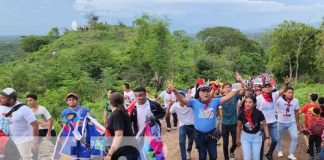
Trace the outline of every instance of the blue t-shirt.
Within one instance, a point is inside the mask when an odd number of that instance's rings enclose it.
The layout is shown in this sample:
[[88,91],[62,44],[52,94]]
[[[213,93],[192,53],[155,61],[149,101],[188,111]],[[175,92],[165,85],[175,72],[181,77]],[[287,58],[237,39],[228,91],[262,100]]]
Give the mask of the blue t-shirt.
[[237,117],[238,119],[237,110],[237,105],[239,98],[240,100],[241,95],[239,93],[237,94],[229,100],[222,104],[222,123],[225,125],[232,125],[237,123]]
[[69,107],[64,110],[61,115],[62,121],[63,119],[65,123],[65,119],[67,118],[67,114],[73,112],[73,111],[76,112],[77,116],[78,114],[79,120],[83,121],[89,111],[86,107],[81,106],[77,106],[75,109],[72,109]]
[[194,114],[194,123],[195,129],[201,132],[206,133],[211,131],[215,128],[216,124],[216,115],[218,107],[219,106],[221,102],[221,98],[215,98],[208,104],[208,108],[206,109],[204,109],[205,104],[200,101],[197,99],[190,99],[189,102],[189,106],[192,107]]

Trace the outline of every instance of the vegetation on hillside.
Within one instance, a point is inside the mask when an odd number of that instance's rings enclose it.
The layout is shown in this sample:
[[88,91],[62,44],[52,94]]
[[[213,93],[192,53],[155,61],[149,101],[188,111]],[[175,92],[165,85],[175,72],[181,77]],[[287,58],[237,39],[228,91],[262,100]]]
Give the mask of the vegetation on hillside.
[[[280,82],[285,74],[295,79],[296,87],[304,92],[297,94],[305,102],[305,92],[316,91],[324,95],[322,84],[315,84],[310,87],[299,82],[316,83],[324,83],[324,73],[324,28],[315,28],[299,22],[285,21],[273,30],[265,31],[256,41],[248,38],[238,30],[230,27],[216,27],[206,28],[197,33],[194,37],[181,30],[171,32],[168,27],[170,23],[166,20],[145,15],[134,20],[133,26],[117,25],[110,25],[98,22],[98,18],[89,18],[90,28],[86,30],[66,31],[60,36],[57,28],[53,28],[46,36],[23,36],[20,41],[20,48],[7,49],[11,52],[1,51],[0,65],[2,72],[0,76],[0,89],[9,86],[15,88],[23,99],[26,92],[33,92],[39,94],[41,103],[48,107],[53,116],[57,118],[65,106],[64,97],[69,92],[77,92],[81,97],[82,103],[90,107],[92,111],[100,115],[103,107],[102,102],[105,90],[110,87],[121,91],[123,82],[130,82],[132,87],[141,85],[147,87],[154,93],[163,88],[163,82],[172,78],[176,84],[181,90],[193,85],[198,76],[203,76],[207,79],[214,80],[220,78],[224,81],[233,81],[233,71],[239,71],[245,77],[255,75],[268,70],[274,74],[276,80]],[[23,56],[16,60],[10,62],[16,54],[9,53],[19,51]],[[0,42],[0,49],[4,48]]]

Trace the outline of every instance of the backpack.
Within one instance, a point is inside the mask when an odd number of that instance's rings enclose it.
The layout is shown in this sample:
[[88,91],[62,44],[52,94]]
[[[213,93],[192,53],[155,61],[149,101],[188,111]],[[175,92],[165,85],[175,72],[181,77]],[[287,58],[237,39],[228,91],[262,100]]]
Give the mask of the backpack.
[[310,130],[313,136],[314,135],[319,135],[319,136],[323,133],[324,127],[323,120],[321,119],[317,119],[319,120],[314,120],[314,123],[310,126]]

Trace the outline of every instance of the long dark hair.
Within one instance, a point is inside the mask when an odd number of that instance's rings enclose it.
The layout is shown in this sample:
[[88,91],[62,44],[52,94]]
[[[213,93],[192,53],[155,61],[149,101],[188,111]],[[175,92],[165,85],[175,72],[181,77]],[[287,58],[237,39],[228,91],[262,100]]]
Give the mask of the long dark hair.
[[123,95],[119,92],[115,92],[111,94],[109,98],[110,105],[111,104],[114,108],[115,106],[117,110],[125,111],[126,113],[126,110],[124,106],[124,99]]
[[253,109],[257,108],[256,107],[257,100],[255,96],[250,96],[252,97],[246,97],[246,98],[243,102],[242,100],[241,105],[239,109],[239,113],[243,111],[245,107],[245,104],[246,99],[247,99],[249,98],[253,101],[254,105]]

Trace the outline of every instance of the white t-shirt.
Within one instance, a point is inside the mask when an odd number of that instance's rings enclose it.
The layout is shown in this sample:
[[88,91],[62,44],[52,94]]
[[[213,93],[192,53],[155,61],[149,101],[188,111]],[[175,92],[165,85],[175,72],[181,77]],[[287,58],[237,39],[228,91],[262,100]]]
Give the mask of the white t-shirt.
[[124,96],[125,104],[127,105],[131,103],[135,98],[135,95],[133,91],[131,90],[128,92],[124,91]]
[[171,94],[167,93],[167,91],[162,91],[159,96],[160,97],[164,100],[164,106],[165,108],[170,107],[168,106],[172,103],[170,102],[175,102],[176,98],[173,92],[169,93]]
[[196,87],[193,87],[191,90],[191,95],[189,96],[194,97],[196,93]]
[[[35,121],[36,121],[36,117],[28,106],[24,105],[25,106],[21,106],[17,111],[13,112],[11,116],[9,118],[9,126],[10,130],[13,140],[16,144],[20,144],[32,141],[33,137],[33,130],[31,125],[30,124]],[[0,112],[2,115],[8,113],[12,108],[13,107],[9,107],[3,106],[5,107],[0,107]],[[18,102],[14,105],[20,104],[20,102]]]
[[[34,113],[39,125],[39,129],[48,129],[48,127],[50,123],[51,116],[48,111],[44,106],[39,105],[36,112]],[[54,128],[54,126],[52,126],[52,131]]]
[[276,108],[275,106],[277,101],[279,97],[279,91],[272,93],[272,102],[270,102],[266,101],[262,95],[257,96],[257,109],[259,109],[264,115],[267,124],[272,123],[273,123],[277,121],[276,118]]
[[176,113],[180,122],[179,125],[179,126],[188,125],[193,125],[194,123],[194,116],[193,111],[191,107],[184,106],[182,107],[179,102],[174,103],[171,107],[170,110],[171,113]]
[[281,97],[277,100],[276,107],[277,105],[278,117],[278,122],[285,123],[290,123],[295,121],[295,111],[299,109],[299,101],[295,98],[294,97],[290,103],[289,112],[285,112],[287,111],[288,102],[286,101]]
[[142,105],[141,105],[137,103],[136,104],[137,117],[138,129],[140,130],[144,127],[146,122],[148,119],[152,114],[150,107],[150,105],[149,100],[146,100],[146,103]]

